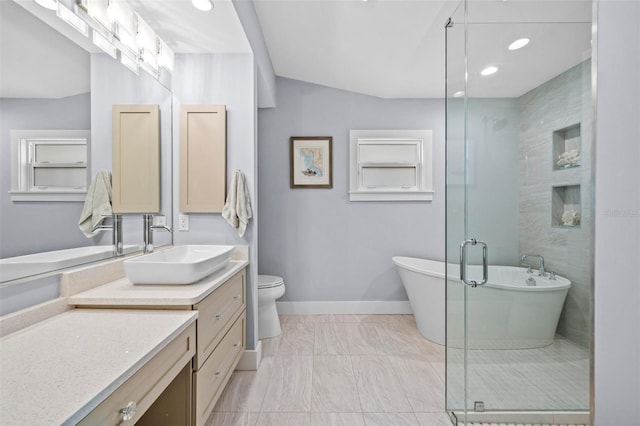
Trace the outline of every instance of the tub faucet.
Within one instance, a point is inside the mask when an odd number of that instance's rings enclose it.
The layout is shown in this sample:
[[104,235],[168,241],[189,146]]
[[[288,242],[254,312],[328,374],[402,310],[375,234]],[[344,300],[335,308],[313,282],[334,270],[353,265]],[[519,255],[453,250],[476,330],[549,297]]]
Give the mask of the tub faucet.
[[124,252],[123,253],[122,232],[122,214],[115,214],[109,215],[105,215],[104,217],[112,217],[112,225],[100,225],[93,228],[92,231],[99,231],[112,230],[112,236],[113,254],[116,256],[122,256]]
[[153,214],[143,214],[143,254],[152,253],[154,249],[153,240],[153,231],[157,229],[160,230],[165,230],[169,232],[173,232],[168,226],[158,225],[153,225]]
[[[537,257],[539,260],[540,265],[539,268],[539,272],[538,276],[542,276],[543,277],[546,275],[544,263],[544,259],[541,255],[525,254],[521,257],[520,261],[523,262],[529,257]],[[530,266],[531,265],[527,265],[529,268],[528,272],[530,272]]]

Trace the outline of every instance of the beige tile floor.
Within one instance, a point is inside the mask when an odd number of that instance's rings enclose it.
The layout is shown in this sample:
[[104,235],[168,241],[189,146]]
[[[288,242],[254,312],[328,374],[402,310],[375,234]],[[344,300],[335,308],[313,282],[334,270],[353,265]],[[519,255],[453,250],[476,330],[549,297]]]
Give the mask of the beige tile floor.
[[450,426],[449,418],[444,412],[444,347],[427,341],[418,333],[412,315],[319,315],[315,316],[281,316],[283,332],[279,337],[263,340],[263,360],[258,372],[235,372],[207,422],[207,426],[380,426],[384,425],[401,426]]
[[[451,422],[445,412],[445,347],[430,342],[419,335],[412,315],[315,315],[311,316],[281,316],[283,333],[275,338],[263,340],[263,360],[258,371],[235,371],[207,422],[208,426],[450,426]],[[547,351],[552,355],[563,352],[553,348]],[[566,342],[560,342],[560,349],[569,346]]]

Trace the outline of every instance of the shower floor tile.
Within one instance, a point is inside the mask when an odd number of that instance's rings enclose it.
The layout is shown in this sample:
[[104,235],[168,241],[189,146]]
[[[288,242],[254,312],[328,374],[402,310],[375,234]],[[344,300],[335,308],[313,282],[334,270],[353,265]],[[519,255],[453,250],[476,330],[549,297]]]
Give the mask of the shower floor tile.
[[[463,350],[449,349],[449,360],[459,377],[445,377],[445,347],[426,340],[419,334],[412,315],[281,315],[282,335],[262,340],[263,360],[258,372],[236,371],[207,422],[207,426],[224,425],[360,426],[393,425],[443,426],[452,424],[445,412],[445,381],[448,380],[450,406],[462,406],[462,400],[455,401],[451,395],[462,395],[462,374]],[[589,388],[588,351],[559,336],[552,346],[528,350],[475,350],[469,352],[469,396],[484,401],[487,409],[550,410],[587,409]],[[501,425],[497,423],[468,423],[469,426]]]

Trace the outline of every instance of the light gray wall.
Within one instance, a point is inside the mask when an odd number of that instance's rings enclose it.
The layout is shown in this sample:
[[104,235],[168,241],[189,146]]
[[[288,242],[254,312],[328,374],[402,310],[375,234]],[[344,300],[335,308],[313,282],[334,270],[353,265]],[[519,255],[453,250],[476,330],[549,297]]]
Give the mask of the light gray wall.
[[595,426],[624,425],[637,425],[640,421],[640,280],[638,270],[640,257],[640,78],[640,1],[599,1],[597,16],[597,97],[596,156],[595,274]]
[[[258,139],[260,195],[259,273],[283,276],[287,290],[281,301],[361,301],[406,300],[406,296],[391,260],[393,255],[401,255],[444,259],[444,114],[442,100],[386,100],[277,77],[277,108],[260,110]],[[433,129],[434,187],[435,193],[433,202],[348,202],[349,129]],[[290,136],[333,136],[333,189],[290,189],[289,140]]]
[[[520,114],[520,222],[519,226],[520,254],[538,254],[544,256],[546,269],[565,277],[572,282],[558,326],[558,333],[583,346],[588,346],[591,333],[590,320],[590,306],[592,275],[590,265],[592,257],[593,231],[593,219],[590,209],[592,205],[591,140],[592,121],[590,60],[589,59],[543,84],[519,98],[518,107]],[[567,228],[552,225],[552,202],[553,186],[580,185],[581,223],[579,227]],[[553,132],[576,124],[581,124],[581,167],[562,170],[552,170],[556,160],[553,154]],[[531,264],[537,268],[539,264],[534,260]]]
[[257,280],[258,245],[257,225],[255,219],[251,220],[243,237],[239,237],[234,229],[222,218],[221,214],[189,214],[190,230],[186,231],[177,231],[177,218],[179,211],[179,202],[180,114],[180,104],[225,104],[227,111],[227,184],[231,182],[232,175],[237,170],[241,170],[245,175],[252,204],[254,218],[258,216],[256,160],[256,94],[253,56],[249,54],[176,54],[176,68],[173,79],[174,137],[173,157],[174,213],[174,244],[207,244],[248,245],[250,260],[247,276],[247,349],[255,349],[257,342],[257,319],[254,314],[257,310],[256,284]]
[[[445,229],[444,100],[393,100],[377,98],[278,77],[277,82],[278,108],[259,111],[259,179],[261,183],[260,200],[260,273],[283,276],[287,291],[281,301],[381,301],[406,300],[406,295],[391,260],[394,254],[444,260]],[[434,202],[348,202],[349,129],[424,129],[434,130],[433,156]],[[514,99],[482,100],[473,101],[478,110],[469,124],[477,136],[473,149],[483,146],[483,151],[474,152],[480,164],[496,166],[475,168],[477,194],[491,195],[474,197],[473,203],[479,211],[492,211],[491,215],[478,215],[483,218],[473,225],[474,229],[488,229],[496,240],[491,258],[500,263],[513,262],[517,257],[517,179],[512,179],[517,173],[517,116]],[[289,136],[333,136],[333,189],[291,189],[289,185]],[[494,207],[496,201],[503,206],[497,213]],[[454,121],[463,119],[457,112]]]
[[[152,104],[160,106],[160,163],[161,213],[167,216],[168,226],[172,222],[172,92],[143,70],[137,75],[106,54],[91,54],[91,130],[92,144],[91,165],[93,174],[103,170],[112,170],[112,106],[119,104]],[[141,246],[143,242],[143,223],[141,214],[128,214],[123,216],[123,244],[133,244]],[[171,234],[164,232],[154,232],[154,244],[158,246],[171,243]],[[111,232],[107,231],[94,238],[94,243],[111,244]]]
[[64,129],[90,130],[90,93],[79,95],[58,99],[24,99],[6,98],[0,99],[0,215],[0,257],[9,257],[43,251],[82,246],[91,244],[79,230],[77,224],[83,205],[78,202],[52,202],[48,203],[12,202],[9,196],[11,182],[11,130]]

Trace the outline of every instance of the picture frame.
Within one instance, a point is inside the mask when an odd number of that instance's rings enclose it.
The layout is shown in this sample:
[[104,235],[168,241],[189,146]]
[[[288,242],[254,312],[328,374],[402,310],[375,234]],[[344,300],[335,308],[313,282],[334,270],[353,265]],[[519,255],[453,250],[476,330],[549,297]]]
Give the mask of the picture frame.
[[290,138],[290,184],[291,188],[332,188],[332,136],[294,136]]

